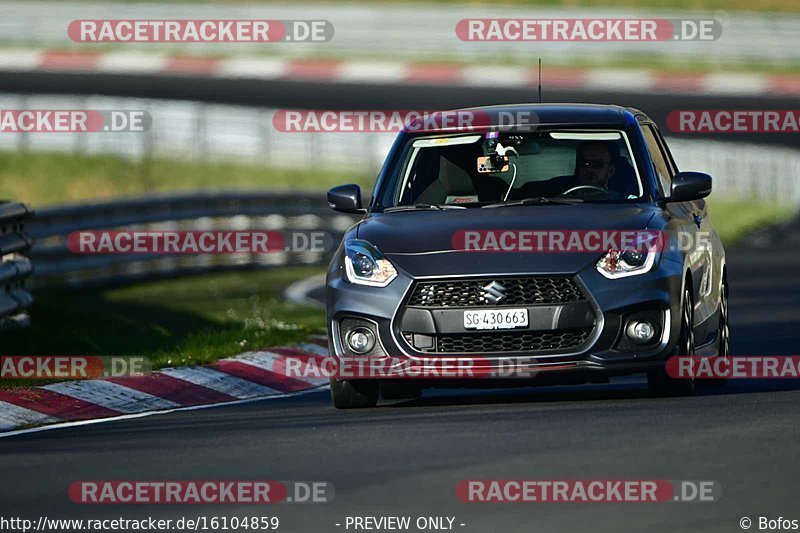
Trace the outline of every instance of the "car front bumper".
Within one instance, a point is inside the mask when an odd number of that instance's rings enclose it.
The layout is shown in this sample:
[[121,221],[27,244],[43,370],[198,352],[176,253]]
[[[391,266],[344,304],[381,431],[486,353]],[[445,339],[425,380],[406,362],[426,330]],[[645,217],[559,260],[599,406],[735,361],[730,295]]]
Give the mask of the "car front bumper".
[[[556,274],[571,277],[581,289],[593,312],[592,330],[587,340],[574,350],[517,350],[509,352],[453,353],[424,352],[415,348],[401,330],[401,324],[411,292],[419,282],[443,279],[487,278],[486,273],[463,275],[452,272],[415,277],[398,267],[399,275],[388,286],[381,288],[353,284],[345,278],[343,269],[336,258],[331,264],[327,278],[326,299],[328,330],[333,356],[348,359],[356,356],[346,346],[346,328],[359,323],[374,329],[377,339],[377,348],[365,357],[383,360],[388,366],[401,365],[407,371],[403,376],[423,378],[427,375],[444,378],[443,368],[451,368],[448,363],[476,371],[460,377],[507,378],[536,376],[540,381],[552,373],[569,380],[570,375],[577,381],[592,381],[594,376],[621,375],[645,371],[660,366],[674,351],[680,329],[680,309],[684,277],[683,264],[664,257],[646,274],[611,280],[596,271],[593,264],[576,272]],[[634,345],[625,338],[625,328],[629,321],[638,316],[656,317],[659,322],[655,339],[646,345]],[[504,273],[497,278],[550,276],[555,273],[517,271]],[[530,309],[532,313],[542,313],[545,306]]]

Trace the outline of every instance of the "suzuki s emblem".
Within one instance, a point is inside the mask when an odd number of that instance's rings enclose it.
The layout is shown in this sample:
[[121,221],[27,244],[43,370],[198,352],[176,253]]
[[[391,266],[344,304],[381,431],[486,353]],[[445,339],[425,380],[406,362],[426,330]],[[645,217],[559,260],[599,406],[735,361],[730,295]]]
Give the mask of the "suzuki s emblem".
[[500,283],[496,281],[492,281],[492,282],[484,286],[483,289],[482,296],[491,303],[497,304],[506,297],[505,291],[506,291],[505,287]]

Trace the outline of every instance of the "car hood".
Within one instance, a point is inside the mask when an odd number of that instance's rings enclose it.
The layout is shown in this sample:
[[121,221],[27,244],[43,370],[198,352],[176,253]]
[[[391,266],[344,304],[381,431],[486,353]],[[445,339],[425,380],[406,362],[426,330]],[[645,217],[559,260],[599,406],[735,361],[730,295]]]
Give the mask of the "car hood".
[[454,274],[489,274],[523,272],[574,273],[597,259],[599,253],[535,252],[470,252],[454,249],[453,238],[457,232],[480,230],[531,230],[535,231],[556,230],[645,230],[658,209],[654,206],[641,204],[578,204],[574,205],[538,205],[483,209],[412,211],[374,214],[362,221],[357,227],[357,238],[371,242],[397,266],[414,276]]

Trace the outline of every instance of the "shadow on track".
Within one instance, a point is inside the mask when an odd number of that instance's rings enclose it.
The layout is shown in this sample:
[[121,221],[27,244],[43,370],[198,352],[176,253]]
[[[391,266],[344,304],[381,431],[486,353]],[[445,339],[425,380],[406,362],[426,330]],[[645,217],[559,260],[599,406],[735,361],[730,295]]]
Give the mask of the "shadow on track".
[[687,400],[698,397],[734,395],[800,390],[800,379],[770,379],[760,380],[752,379],[732,380],[723,387],[708,387],[700,385],[693,396],[685,396],[667,397],[655,395],[648,390],[646,382],[643,377],[640,383],[616,383],[597,385],[588,385],[496,390],[441,389],[429,391],[419,400],[380,403],[379,408],[447,407],[454,406],[505,404],[549,404],[561,402],[587,402],[633,400],[661,400],[678,399]]

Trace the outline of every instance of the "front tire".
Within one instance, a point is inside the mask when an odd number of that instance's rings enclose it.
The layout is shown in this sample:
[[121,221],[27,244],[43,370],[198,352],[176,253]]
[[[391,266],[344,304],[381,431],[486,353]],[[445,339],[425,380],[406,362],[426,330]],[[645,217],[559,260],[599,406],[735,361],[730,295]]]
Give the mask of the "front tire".
[[[688,379],[674,378],[667,373],[664,365],[648,373],[648,385],[651,391],[660,396],[684,396],[693,394],[695,390],[695,378]],[[694,331],[693,327],[694,317],[694,306],[691,292],[688,287],[684,291],[683,300],[681,308],[681,328],[679,338],[674,355],[694,357],[695,351]]]
[[[718,329],[718,349],[717,358],[729,359],[730,355],[730,336],[728,306],[728,298],[729,294],[727,281],[723,279],[720,296],[720,317]],[[712,387],[721,387],[727,384],[728,378],[714,378],[712,379],[704,380],[704,383]]]
[[369,380],[339,380],[331,377],[330,382],[330,388],[333,405],[338,409],[345,409],[373,407],[377,404],[379,393],[379,389],[377,381]]

